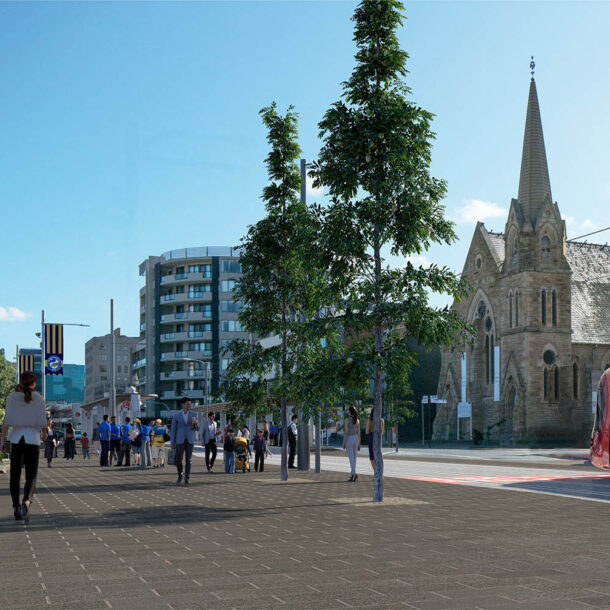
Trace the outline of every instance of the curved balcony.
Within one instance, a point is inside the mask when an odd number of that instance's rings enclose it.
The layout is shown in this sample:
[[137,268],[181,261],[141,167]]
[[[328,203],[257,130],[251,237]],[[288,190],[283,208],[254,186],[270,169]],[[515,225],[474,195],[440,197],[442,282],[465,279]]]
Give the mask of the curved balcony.
[[192,379],[201,379],[205,378],[205,370],[189,370],[187,371],[183,370],[181,371],[173,371],[161,372],[160,376],[160,380],[165,381],[179,380]]
[[182,312],[184,313],[166,314],[162,314],[160,318],[161,324],[172,323],[178,321],[178,322],[189,321],[207,321],[212,319],[206,312]]
[[185,390],[179,394],[174,390],[170,390],[162,393],[161,396],[162,399],[177,399],[186,396],[192,399],[203,399],[205,396],[205,390]]
[[180,284],[186,282],[209,280],[211,279],[211,273],[200,272],[191,272],[176,274],[166,275],[161,277],[160,280],[161,285],[166,286],[171,286]]
[[202,361],[200,360],[206,361],[210,359],[212,355],[211,351],[172,351],[161,353],[160,360],[164,362],[175,361],[186,361],[191,360]]

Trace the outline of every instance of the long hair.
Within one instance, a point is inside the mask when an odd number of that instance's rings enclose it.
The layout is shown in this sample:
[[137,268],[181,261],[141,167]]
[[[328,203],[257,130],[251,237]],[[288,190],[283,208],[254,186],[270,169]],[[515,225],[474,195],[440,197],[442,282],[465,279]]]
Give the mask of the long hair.
[[348,410],[348,411],[352,417],[353,424],[356,424],[358,421],[358,412],[356,408],[352,406],[350,406]]
[[25,396],[24,401],[29,404],[32,400],[32,390],[30,386],[36,383],[37,377],[35,373],[27,371],[24,371],[20,376],[19,384],[15,387],[15,391],[23,393]]

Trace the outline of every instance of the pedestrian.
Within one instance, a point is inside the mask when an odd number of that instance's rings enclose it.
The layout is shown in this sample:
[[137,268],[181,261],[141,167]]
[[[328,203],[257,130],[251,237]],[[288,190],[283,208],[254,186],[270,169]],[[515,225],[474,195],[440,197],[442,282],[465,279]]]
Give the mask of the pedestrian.
[[[262,429],[263,433],[263,437],[266,442],[273,442],[272,429],[272,424],[271,427],[270,427],[266,420],[265,422],[264,420]],[[273,424],[273,422],[270,423]]]
[[121,435],[121,443],[120,448],[119,459],[116,466],[122,466],[124,461],[126,467],[130,467],[131,442],[129,436],[132,427],[130,423],[131,420],[129,416],[126,416]]
[[[5,413],[0,442],[0,450],[5,452],[8,429],[12,428],[9,440],[11,444],[10,463],[10,491],[16,520],[29,520],[29,513],[35,490],[38,467],[42,431],[46,426],[45,402],[41,395],[35,391],[37,377],[34,373],[27,371],[20,375],[19,383],[6,399],[5,408]],[[20,505],[21,468],[25,466],[25,481],[23,499]]]
[[97,428],[99,443],[100,441],[100,466],[104,467],[109,465],[108,458],[109,454],[110,442],[111,428],[108,422],[108,415],[104,414],[102,423]]
[[152,426],[148,425],[148,420],[142,420],[141,429],[141,443],[140,447],[141,461],[141,467],[151,466],[152,461],[151,461],[150,438],[152,430]]
[[134,458],[134,466],[141,466],[141,451],[142,435],[141,420],[138,418],[134,418],[134,423],[130,431],[129,437],[131,442],[131,447]]
[[72,423],[68,423],[65,430],[64,443],[64,459],[73,459],[76,451],[75,444],[75,432]]
[[189,485],[191,466],[191,459],[194,445],[199,427],[196,414],[190,411],[191,407],[191,400],[187,397],[182,397],[180,403],[182,408],[175,413],[172,418],[170,443],[171,441],[171,448],[176,450],[175,460],[178,476],[176,484],[179,485],[183,482],[183,467],[182,463],[183,455],[185,460],[184,475],[184,484]]
[[53,421],[50,416],[47,420],[47,425],[45,430],[43,434],[43,438],[45,457],[47,461],[48,467],[51,467],[51,463],[56,451],[56,446],[58,442],[57,435],[53,425]]
[[264,463],[265,455],[267,451],[267,444],[264,438],[263,430],[259,429],[257,431],[257,435],[254,440],[255,466],[255,471],[259,472],[259,464],[260,466],[260,472],[264,472]]
[[231,474],[235,474],[235,443],[233,434],[234,432],[232,428],[228,428],[223,444],[223,456],[225,469],[225,473]]
[[151,453],[154,468],[162,468],[165,464],[165,444],[168,438],[167,429],[163,424],[162,419],[157,419],[155,423],[156,424],[152,430]]
[[117,423],[117,418],[113,415],[111,418],[110,426],[109,461],[109,465],[112,466],[113,458],[115,462],[118,462],[118,457],[120,452],[121,434],[120,426]]
[[[374,438],[374,428],[373,411],[371,410],[370,416],[367,422],[365,432],[367,436],[368,444],[369,457],[374,473],[375,471],[375,462],[373,446]],[[383,419],[381,419],[381,434],[383,437],[385,430],[385,424]]]
[[216,441],[217,431],[217,425],[215,421],[215,413],[211,411],[208,414],[208,420],[203,427],[202,436],[202,444],[205,448],[205,460],[207,471],[212,473],[217,454],[217,445]]
[[349,481],[353,482],[357,481],[358,476],[356,472],[356,463],[357,453],[360,449],[360,423],[358,417],[358,413],[356,407],[350,406],[348,410],[349,417],[345,421],[343,441],[343,449],[346,450],[349,458],[351,475]]
[[82,451],[83,459],[89,459],[90,461],[90,441],[88,437],[86,432],[84,432],[81,438],[81,447]]
[[100,422],[96,422],[96,423],[93,429],[92,434],[91,440],[96,451],[98,456],[100,455],[101,451],[101,445],[99,439],[98,433],[98,429],[100,425]]
[[296,414],[294,414],[291,419],[291,423],[288,427],[289,456],[288,463],[288,468],[292,469],[296,468],[294,464],[296,453],[296,446],[298,433],[297,424],[298,418]]
[[248,453],[251,458],[252,454],[250,446],[250,442],[251,434],[248,426],[244,425],[242,430],[242,434],[243,438],[245,438],[247,442],[247,447]]

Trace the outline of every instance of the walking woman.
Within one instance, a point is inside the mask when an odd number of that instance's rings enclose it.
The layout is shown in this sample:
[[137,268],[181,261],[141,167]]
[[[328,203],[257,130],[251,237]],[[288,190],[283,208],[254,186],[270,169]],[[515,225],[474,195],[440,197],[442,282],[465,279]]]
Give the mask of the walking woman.
[[58,442],[56,432],[53,425],[53,421],[51,417],[47,418],[47,423],[46,428],[43,433],[43,438],[45,457],[47,461],[48,467],[51,467],[51,463],[54,456],[55,456],[56,446]]
[[[374,472],[375,472],[375,463],[373,445],[374,431],[374,427],[373,412],[371,409],[371,413],[366,425],[366,433],[368,441],[369,458]],[[385,431],[385,426],[384,421],[385,420],[381,419],[381,432],[382,438]]]
[[65,430],[64,443],[64,459],[73,459],[76,451],[75,440],[75,432],[73,427],[71,423],[68,423]]
[[[38,467],[41,438],[41,432],[46,426],[45,404],[41,395],[35,391],[37,376],[31,372],[23,372],[20,377],[20,382],[6,400],[6,411],[1,436],[1,451],[5,450],[8,427],[12,428],[9,438],[11,443],[10,466],[10,489],[14,510],[15,520],[29,520],[29,511],[35,490]],[[25,482],[23,500],[20,505],[21,470],[25,465]]]
[[344,429],[344,436],[343,447],[347,452],[350,463],[351,475],[349,481],[353,482],[357,481],[358,476],[356,472],[356,461],[357,453],[360,449],[360,423],[358,417],[358,413],[355,407],[350,406],[348,410],[349,416],[346,421],[346,425]]

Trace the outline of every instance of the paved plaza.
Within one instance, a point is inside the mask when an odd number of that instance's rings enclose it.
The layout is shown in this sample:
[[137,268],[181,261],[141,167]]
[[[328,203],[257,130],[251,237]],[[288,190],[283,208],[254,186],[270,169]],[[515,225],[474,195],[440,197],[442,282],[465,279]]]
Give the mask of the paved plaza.
[[[279,483],[278,457],[272,458],[264,473],[205,475],[201,457],[196,457],[191,487],[176,487],[174,469],[101,468],[94,462],[56,460],[50,470],[41,464],[36,498],[29,524],[13,521],[6,475],[1,475],[0,570],[0,608],[118,608],[122,609],[241,608],[405,608],[427,609],[460,608],[610,608],[610,566],[609,504],[542,493],[518,493],[499,484],[492,487],[443,481],[443,475],[469,477],[479,464],[463,465],[458,461],[386,460],[386,505],[371,505],[372,478],[364,473],[355,484],[346,482],[347,458],[337,455],[323,458],[323,473],[290,471],[290,481]],[[600,474],[576,462],[547,471],[564,479],[586,480]],[[531,465],[493,465],[495,477],[517,475]],[[367,459],[358,459],[362,473],[370,469]],[[596,478],[610,490],[610,478]]]

